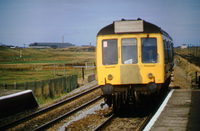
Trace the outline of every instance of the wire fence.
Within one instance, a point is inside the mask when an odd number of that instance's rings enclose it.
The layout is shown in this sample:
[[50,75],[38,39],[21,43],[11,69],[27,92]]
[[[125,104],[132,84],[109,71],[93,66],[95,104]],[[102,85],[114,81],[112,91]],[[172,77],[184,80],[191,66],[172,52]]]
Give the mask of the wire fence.
[[1,86],[0,89],[15,90],[25,90],[29,89],[33,91],[34,95],[37,97],[41,96],[44,97],[48,97],[52,98],[57,94],[61,94],[69,92],[77,88],[78,86],[78,75],[69,75],[71,76],[56,78],[57,79],[52,79],[37,81],[35,80],[31,82],[27,82],[21,83],[14,82],[14,84],[10,85],[4,83],[2,88]]

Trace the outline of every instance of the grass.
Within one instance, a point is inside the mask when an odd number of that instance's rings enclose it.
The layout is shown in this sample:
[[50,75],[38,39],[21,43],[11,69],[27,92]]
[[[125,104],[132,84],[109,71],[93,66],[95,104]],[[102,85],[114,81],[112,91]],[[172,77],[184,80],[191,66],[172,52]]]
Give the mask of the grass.
[[[76,73],[78,73],[80,77],[81,71],[80,69],[74,69],[69,66],[67,66],[68,65],[75,63],[79,63],[83,64],[86,62],[94,62],[95,60],[95,55],[94,48],[91,52],[87,52],[84,50],[89,48],[87,47],[76,47],[61,49],[32,49],[28,48],[24,49],[11,49],[7,47],[4,47],[0,46],[0,86],[4,85],[3,84],[3,83],[12,84],[15,82],[20,83],[36,80],[44,80],[54,78],[54,65],[56,65],[56,77],[59,77],[64,76],[64,69],[63,65],[65,62],[66,66],[65,68],[66,68],[65,74],[68,75]],[[22,50],[22,58],[20,58],[20,50]]]
[[[71,61],[73,62],[80,61],[90,60],[94,61],[94,56],[95,58],[94,52],[80,52],[72,51],[65,49],[28,49],[30,48],[22,49],[12,49],[5,47],[0,47],[0,64],[8,64],[33,63],[59,63]],[[22,50],[22,58],[20,58],[20,50]]]
[[191,48],[183,49],[175,48],[174,51],[175,53],[181,56],[186,59],[190,62],[196,64],[194,65],[200,66],[200,47],[189,47]]
[[[63,77],[64,75],[64,62],[65,64],[65,76],[69,75],[76,74],[80,77],[82,76],[82,70],[80,69],[74,68],[70,65],[74,65],[78,64],[83,65],[87,62],[95,62],[95,48],[93,47],[75,47],[60,49],[28,49],[30,48],[22,49],[11,49],[7,47],[0,46],[0,89],[4,89],[2,87],[5,82],[8,85],[13,85],[15,81],[19,84],[24,85],[24,82],[33,82],[34,80],[38,81],[51,79],[54,78],[54,64],[55,66],[55,70],[56,78]],[[40,89],[36,91],[36,98],[38,102],[39,105],[43,105],[43,104],[51,102],[51,101],[66,95],[66,93],[61,93],[57,94],[52,98],[46,96],[37,95],[40,91]],[[22,50],[22,57],[20,57],[20,50]]]
[[66,95],[68,93],[63,93],[65,94],[57,94],[53,97],[55,98],[45,97],[41,96],[41,95],[37,97],[36,98],[37,101],[39,105],[42,105],[47,103],[52,102],[52,101],[62,97]]
[[181,49],[175,49],[175,53],[179,55],[179,56],[176,57],[179,59],[178,65],[183,69],[187,76],[191,77],[191,80],[194,81],[195,79],[195,73],[196,71],[199,77],[200,75],[200,66],[199,68],[200,64],[200,47],[195,47],[197,48]]
[[192,83],[195,79],[195,73],[197,70],[198,74],[199,77],[200,73],[200,67],[196,66],[196,65],[191,63],[189,64],[188,60],[185,59],[178,55],[176,55],[175,58],[175,63],[176,65],[174,71],[174,80],[175,86],[179,86],[182,89],[186,89],[191,88],[191,81]]

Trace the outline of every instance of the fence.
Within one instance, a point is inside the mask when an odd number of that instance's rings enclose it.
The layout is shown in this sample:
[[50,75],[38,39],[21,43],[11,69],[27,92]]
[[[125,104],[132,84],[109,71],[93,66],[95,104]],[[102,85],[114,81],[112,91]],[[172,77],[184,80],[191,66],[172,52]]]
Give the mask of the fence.
[[197,73],[198,74],[197,70],[195,73],[195,80],[193,81],[191,81],[192,88],[199,88],[200,90],[200,74],[198,77]]
[[49,97],[53,98],[55,94],[66,93],[71,91],[77,88],[78,86],[78,75],[72,75],[70,76],[57,78],[55,79],[44,80],[38,81],[34,80],[33,82],[29,82],[19,83],[16,82],[12,85],[3,84],[3,88],[1,89],[5,89],[24,90],[31,89],[35,95],[37,97],[41,96],[45,97]]

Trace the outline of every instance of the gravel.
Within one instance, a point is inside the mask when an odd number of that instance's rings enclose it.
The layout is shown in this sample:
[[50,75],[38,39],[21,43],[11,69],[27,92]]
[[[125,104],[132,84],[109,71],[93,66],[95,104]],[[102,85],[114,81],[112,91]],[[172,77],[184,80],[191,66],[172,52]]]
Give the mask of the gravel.
[[[87,130],[94,129],[96,125],[95,122],[95,121],[99,121],[98,119],[99,117],[102,121],[102,118],[104,118],[104,114],[106,114],[101,112],[110,112],[109,107],[105,105],[102,109],[100,106],[100,104],[104,102],[103,101],[102,99],[101,101],[99,101],[85,109],[78,112],[69,118],[67,119],[69,120],[64,120],[67,122],[61,126],[58,130],[58,131],[62,131],[66,129],[67,130],[73,130],[78,128],[81,129],[79,128],[86,129],[87,127]],[[91,122],[92,120],[93,124],[89,122]]]

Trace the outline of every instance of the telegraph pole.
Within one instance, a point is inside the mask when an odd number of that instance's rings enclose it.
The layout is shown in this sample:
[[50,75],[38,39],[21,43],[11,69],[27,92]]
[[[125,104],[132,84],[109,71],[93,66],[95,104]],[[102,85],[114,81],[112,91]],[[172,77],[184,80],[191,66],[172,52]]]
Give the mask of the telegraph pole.
[[20,50],[20,58],[22,58],[22,50]]
[[64,78],[65,76],[65,63],[63,64],[64,66]]
[[62,43],[64,43],[64,35],[62,35]]

